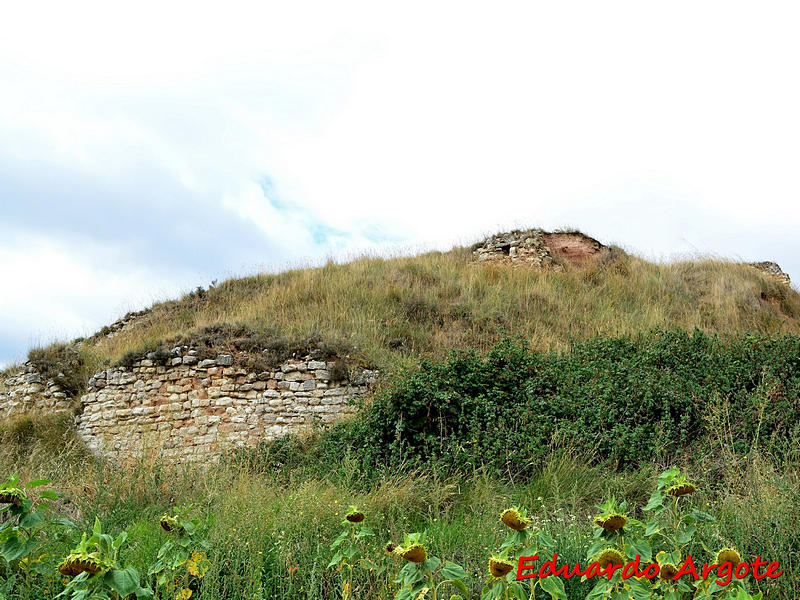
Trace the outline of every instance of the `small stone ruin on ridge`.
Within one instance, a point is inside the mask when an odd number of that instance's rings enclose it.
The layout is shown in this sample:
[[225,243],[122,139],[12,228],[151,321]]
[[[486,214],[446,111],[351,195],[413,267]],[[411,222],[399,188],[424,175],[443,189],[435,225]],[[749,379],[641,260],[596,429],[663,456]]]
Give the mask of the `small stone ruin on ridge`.
[[475,262],[496,262],[562,270],[565,262],[579,263],[596,261],[605,255],[610,253],[610,249],[595,239],[576,231],[548,232],[538,229],[518,230],[494,235],[471,247]]

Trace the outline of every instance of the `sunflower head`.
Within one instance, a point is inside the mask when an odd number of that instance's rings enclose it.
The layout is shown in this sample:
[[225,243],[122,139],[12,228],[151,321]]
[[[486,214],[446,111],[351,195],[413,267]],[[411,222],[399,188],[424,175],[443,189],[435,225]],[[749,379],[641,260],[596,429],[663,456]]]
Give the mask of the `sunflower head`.
[[624,514],[618,513],[606,513],[595,516],[594,523],[607,531],[616,531],[623,528],[627,522],[627,518]]
[[717,554],[716,559],[716,563],[720,565],[728,562],[732,563],[734,567],[738,565],[742,562],[741,556],[737,550],[733,548],[725,547],[720,550]]
[[679,568],[673,563],[669,562],[664,562],[663,564],[659,564],[659,578],[663,581],[673,581],[675,576],[679,572]]
[[621,565],[625,563],[625,558],[623,554],[614,548],[606,548],[591,558],[590,562],[597,562],[602,570],[603,569],[607,568],[610,564]]
[[351,523],[361,523],[366,518],[363,512],[359,510],[357,506],[351,504],[350,510],[345,516],[346,520]]
[[516,531],[521,531],[527,528],[530,524],[530,520],[527,516],[524,509],[518,506],[515,506],[503,511],[500,516],[501,522],[505,525]]
[[24,490],[18,487],[7,487],[3,488],[0,488],[0,505],[5,504],[12,504],[19,507],[27,497],[27,496]]
[[385,546],[385,552],[390,555],[393,555],[395,550],[398,546],[392,542],[388,542]]
[[697,489],[696,485],[691,482],[685,481],[685,482],[673,484],[666,489],[666,494],[674,497],[678,497],[694,493]]
[[514,564],[510,561],[502,557],[493,555],[490,558],[488,562],[489,571],[492,576],[496,578],[500,578],[505,576],[513,570]]
[[176,517],[165,514],[160,517],[160,524],[161,528],[168,532],[179,532],[183,530],[183,528]]
[[96,553],[88,553],[80,552],[70,554],[57,566],[57,570],[63,575],[69,577],[74,577],[84,572],[93,575],[107,570],[111,567],[105,564]]
[[394,553],[400,556],[406,560],[413,563],[423,563],[427,558],[427,550],[422,544],[414,543],[408,546],[398,546],[394,549]]

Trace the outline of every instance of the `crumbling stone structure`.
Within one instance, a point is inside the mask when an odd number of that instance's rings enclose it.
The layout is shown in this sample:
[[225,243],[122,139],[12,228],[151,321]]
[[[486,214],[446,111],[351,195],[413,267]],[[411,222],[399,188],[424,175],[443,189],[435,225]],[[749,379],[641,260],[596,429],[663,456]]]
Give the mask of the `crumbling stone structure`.
[[542,268],[563,269],[563,265],[566,261],[577,262],[598,260],[607,248],[597,240],[578,232],[559,232],[549,233],[541,229],[530,229],[526,230],[518,230],[494,235],[471,247],[475,262],[498,262]]
[[30,364],[22,372],[5,380],[0,388],[0,418],[58,411],[74,411],[77,434],[95,454],[114,459],[154,456],[172,462],[199,462],[215,460],[223,453],[304,429],[316,423],[328,423],[355,411],[354,400],[365,393],[377,377],[377,371],[361,368],[347,369],[339,358],[323,360],[310,355],[288,359],[269,371],[254,372],[235,364],[233,354],[219,354],[213,359],[200,359],[195,350],[184,347],[174,349],[166,364],[157,364],[152,358],[142,357],[129,367],[120,366],[99,372],[89,380],[87,392],[76,402],[70,400],[53,381],[43,382],[39,374],[30,372]]
[[786,285],[790,285],[791,281],[789,275],[783,271],[777,263],[769,261],[760,262],[746,263],[750,266],[764,272],[778,281]]

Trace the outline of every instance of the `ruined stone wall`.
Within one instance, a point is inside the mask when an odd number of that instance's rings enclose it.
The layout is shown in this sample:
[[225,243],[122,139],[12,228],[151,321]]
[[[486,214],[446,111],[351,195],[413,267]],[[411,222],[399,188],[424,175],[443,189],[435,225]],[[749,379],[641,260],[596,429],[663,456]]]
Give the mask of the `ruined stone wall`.
[[[115,367],[100,372],[90,379],[87,393],[80,398],[80,412],[75,418],[78,435],[95,454],[114,459],[136,458],[143,455],[163,458],[171,462],[197,462],[217,459],[220,454],[307,428],[316,422],[326,423],[355,411],[352,400],[365,393],[377,376],[377,371],[359,369],[349,374],[342,372],[340,361],[325,361],[308,356],[287,360],[273,370],[256,373],[235,365],[233,355],[221,354],[214,359],[200,360],[194,350],[187,350],[161,365],[146,357],[134,362],[131,367]],[[38,380],[35,373],[21,373],[6,381],[0,396],[0,419],[28,413],[71,409],[71,401],[57,389]],[[347,382],[337,378],[347,375]]]
[[24,414],[31,414],[61,410],[69,410],[71,406],[71,400],[53,380],[47,380],[30,366],[26,365],[21,372],[7,377],[0,382],[0,420]]
[[562,270],[564,261],[581,262],[600,259],[604,252],[609,250],[596,240],[578,232],[560,232],[550,233],[540,229],[529,229],[527,230],[516,230],[491,236],[472,247],[473,258],[474,262],[500,262],[513,265],[523,265],[531,267]]
[[746,263],[750,266],[764,272],[779,282],[786,285],[791,285],[790,277],[787,273],[783,272],[779,265],[777,263],[770,261],[761,261],[763,262]]

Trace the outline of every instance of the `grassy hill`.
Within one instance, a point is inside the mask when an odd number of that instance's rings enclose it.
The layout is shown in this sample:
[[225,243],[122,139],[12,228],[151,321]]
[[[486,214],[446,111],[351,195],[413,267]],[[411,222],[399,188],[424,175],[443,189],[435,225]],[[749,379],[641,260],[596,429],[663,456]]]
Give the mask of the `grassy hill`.
[[622,253],[606,264],[569,265],[562,271],[474,263],[468,248],[457,248],[448,252],[390,259],[362,258],[349,263],[227,280],[206,290],[200,289],[180,299],[157,304],[113,337],[95,336],[84,352],[88,365],[100,367],[104,361],[116,362],[129,352],[140,353],[166,340],[190,336],[217,325],[238,325],[264,334],[296,340],[315,335],[329,342],[356,349],[367,362],[384,368],[406,363],[420,356],[436,357],[453,348],[489,349],[507,334],[524,336],[534,349],[565,349],[571,341],[602,335],[628,334],[658,329],[698,329],[727,335],[749,331],[769,334],[800,332],[800,294],[748,265],[716,260],[703,260],[656,264]]

